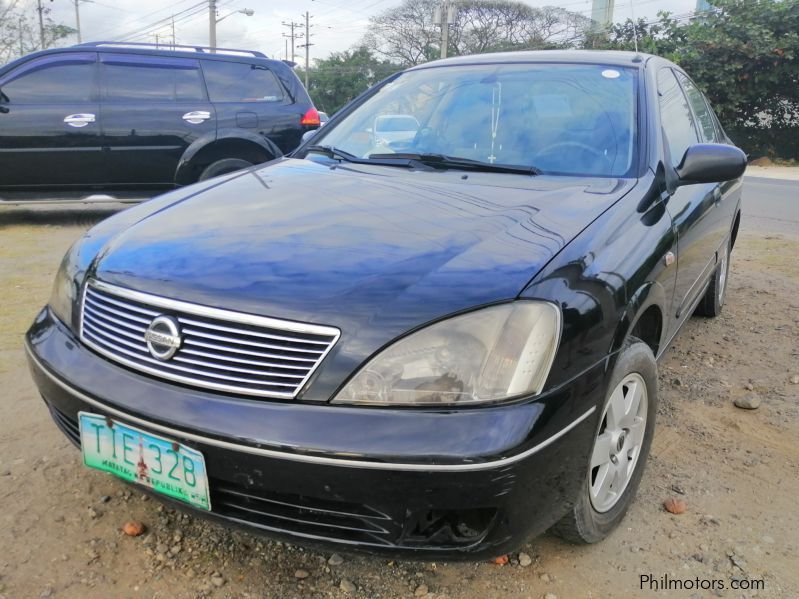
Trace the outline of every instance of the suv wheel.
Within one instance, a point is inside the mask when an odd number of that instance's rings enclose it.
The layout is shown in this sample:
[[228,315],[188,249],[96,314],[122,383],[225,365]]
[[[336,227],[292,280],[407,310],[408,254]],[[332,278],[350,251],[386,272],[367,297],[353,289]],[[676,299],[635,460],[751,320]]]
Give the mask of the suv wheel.
[[212,163],[203,170],[197,181],[204,181],[212,178],[218,176],[239,170],[252,166],[252,163],[242,159],[234,158],[225,158]]
[[552,532],[572,543],[594,543],[603,539],[619,525],[631,503],[640,482],[653,437],[657,402],[657,370],[654,356],[649,346],[635,338],[630,338],[619,355],[602,409],[602,413],[595,436],[584,483],[573,509],[553,527]]

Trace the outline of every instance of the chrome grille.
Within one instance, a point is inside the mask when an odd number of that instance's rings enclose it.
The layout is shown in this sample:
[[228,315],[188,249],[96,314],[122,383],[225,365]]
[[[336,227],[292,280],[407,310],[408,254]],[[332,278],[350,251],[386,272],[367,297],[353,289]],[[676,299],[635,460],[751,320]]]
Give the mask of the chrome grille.
[[[336,328],[288,321],[207,307],[122,288],[92,279],[85,287],[82,304],[81,338],[84,343],[106,357],[131,368],[159,377],[197,387],[240,394],[280,398],[294,398],[338,339],[340,332]],[[153,319],[162,315],[170,316],[179,322],[182,341],[177,351],[169,360],[160,360],[150,355],[145,338],[145,333]]]

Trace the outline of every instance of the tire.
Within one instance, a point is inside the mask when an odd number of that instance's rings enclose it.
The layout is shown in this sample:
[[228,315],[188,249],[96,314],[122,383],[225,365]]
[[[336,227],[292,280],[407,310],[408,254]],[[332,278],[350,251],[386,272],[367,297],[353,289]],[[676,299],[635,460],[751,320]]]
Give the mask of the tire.
[[253,165],[252,163],[242,159],[236,158],[225,158],[212,163],[205,168],[198,179],[198,181],[205,181],[214,177],[243,169]]
[[716,317],[720,315],[723,307],[725,298],[729,272],[730,242],[728,242],[720,252],[718,264],[711,278],[710,284],[707,289],[704,296],[698,305],[694,313],[699,316],[712,317]]
[[[629,338],[621,351],[611,377],[606,396],[601,407],[599,423],[594,437],[585,479],[573,508],[552,528],[552,532],[567,541],[577,544],[597,543],[610,534],[622,521],[635,495],[643,473],[653,437],[657,407],[657,367],[651,348],[637,338]],[[627,414],[614,414],[614,406],[629,406]],[[642,391],[637,405],[635,399],[637,389]],[[603,486],[602,481],[614,481]]]

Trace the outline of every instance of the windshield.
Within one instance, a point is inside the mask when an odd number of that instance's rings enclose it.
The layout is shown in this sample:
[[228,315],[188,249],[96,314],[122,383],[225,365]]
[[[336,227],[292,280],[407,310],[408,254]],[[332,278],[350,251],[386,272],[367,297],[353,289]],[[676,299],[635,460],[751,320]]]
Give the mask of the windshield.
[[545,173],[602,176],[625,176],[632,169],[636,135],[636,70],[613,66],[573,64],[528,64],[475,65],[429,68],[406,72],[385,86],[335,126],[325,130],[313,143],[338,149],[361,158],[395,153],[424,155],[431,154],[468,159],[486,163],[536,168]]

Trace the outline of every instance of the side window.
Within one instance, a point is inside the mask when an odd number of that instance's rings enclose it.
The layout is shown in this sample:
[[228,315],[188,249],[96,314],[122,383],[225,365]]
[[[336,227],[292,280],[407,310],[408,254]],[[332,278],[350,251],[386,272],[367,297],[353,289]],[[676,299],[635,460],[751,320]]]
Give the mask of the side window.
[[202,63],[211,102],[279,102],[283,100],[283,89],[274,74],[265,67],[243,63],[238,63],[206,60]]
[[677,73],[677,77],[688,99],[699,126],[699,130],[702,141],[712,143],[718,141],[718,136],[713,115],[711,110],[704,96],[691,80],[681,73]]
[[179,101],[193,101],[204,100],[205,96],[202,78],[198,61],[191,59],[108,54],[101,56],[102,99],[109,102],[122,101],[158,101],[162,102]]
[[679,165],[685,152],[689,146],[698,143],[699,138],[694,123],[688,102],[679,85],[672,70],[665,67],[658,72],[658,85],[661,119],[662,126],[668,142],[671,162],[674,167]]
[[15,104],[44,104],[89,102],[94,95],[94,79],[96,55],[92,53],[76,53],[72,54],[58,54],[44,57],[24,64],[0,80],[0,87],[8,102]]

